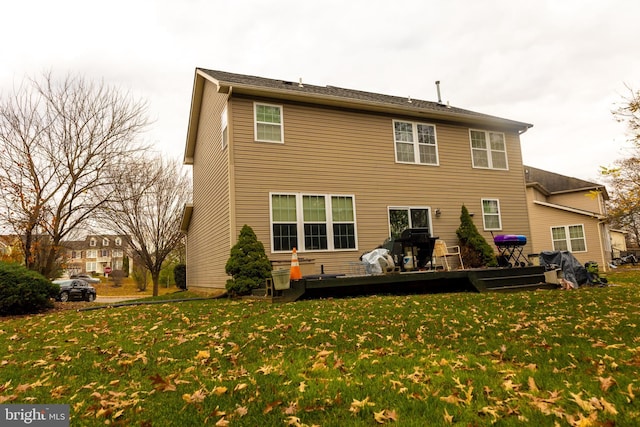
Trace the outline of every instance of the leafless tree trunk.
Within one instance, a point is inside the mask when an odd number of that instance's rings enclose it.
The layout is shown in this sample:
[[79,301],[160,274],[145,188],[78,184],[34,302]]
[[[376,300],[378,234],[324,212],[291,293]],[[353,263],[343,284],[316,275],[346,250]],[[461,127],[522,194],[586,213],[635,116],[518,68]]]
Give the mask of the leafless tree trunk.
[[153,285],[153,296],[158,295],[158,287],[159,277],[163,262],[181,241],[183,235],[180,229],[184,205],[191,199],[191,182],[178,160],[166,161],[159,157],[146,160],[137,160],[121,165],[118,184],[112,188],[112,202],[105,204],[101,223],[103,227],[116,230],[120,234],[129,236],[131,249],[135,252],[135,257],[151,274]]
[[60,245],[62,240],[87,222],[108,199],[108,193],[100,189],[112,184],[113,175],[109,172],[120,163],[142,151],[144,147],[136,141],[148,124],[145,102],[136,101],[118,89],[70,75],[60,81],[55,80],[50,72],[38,79],[25,79],[22,85],[9,94],[3,95],[0,101],[0,219],[5,221],[21,239],[27,267],[50,277],[54,272],[62,251]]

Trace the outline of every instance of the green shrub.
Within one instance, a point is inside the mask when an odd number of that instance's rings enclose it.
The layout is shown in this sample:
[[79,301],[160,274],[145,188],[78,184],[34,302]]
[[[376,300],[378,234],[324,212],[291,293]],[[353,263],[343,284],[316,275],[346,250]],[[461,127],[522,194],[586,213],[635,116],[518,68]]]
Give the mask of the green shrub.
[[226,288],[232,296],[247,294],[253,289],[260,287],[271,274],[272,267],[270,262],[266,255],[263,244],[258,239],[251,227],[245,224],[241,230],[237,243],[231,248],[230,255],[225,267],[226,273],[233,277],[227,281]]
[[174,279],[177,287],[181,289],[187,289],[186,276],[186,265],[184,264],[179,264],[174,267]]
[[461,210],[460,225],[456,232],[459,241],[461,254],[465,265],[472,268],[485,267],[494,267],[498,265],[495,253],[493,249],[479,232],[474,224],[466,206],[463,205]]
[[20,264],[0,262],[0,316],[36,313],[54,306],[51,299],[56,297],[60,290],[59,285],[53,283],[38,273],[27,269]]

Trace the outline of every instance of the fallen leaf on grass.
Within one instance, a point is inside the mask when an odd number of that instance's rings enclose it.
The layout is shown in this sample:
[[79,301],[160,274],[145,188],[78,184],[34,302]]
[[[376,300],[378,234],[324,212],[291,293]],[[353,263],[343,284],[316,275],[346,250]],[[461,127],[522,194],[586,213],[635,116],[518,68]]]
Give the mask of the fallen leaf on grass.
[[397,415],[395,411],[390,411],[386,409],[379,412],[374,412],[374,420],[379,424],[384,424],[389,421],[397,421]]
[[176,391],[176,386],[171,383],[171,379],[169,378],[165,380],[158,373],[154,376],[149,377],[154,385],[155,390],[164,392],[171,391]]
[[600,383],[600,388],[603,392],[607,392],[611,387],[617,384],[615,380],[610,376],[606,378],[601,377],[597,377]]
[[228,389],[226,388],[228,387],[221,386],[217,386],[219,387],[215,387],[212,392],[216,395],[219,396],[226,393]]
[[191,394],[191,395],[187,393],[182,395],[183,400],[188,403],[199,403],[203,402],[206,397],[206,393],[201,389]]
[[282,403],[282,401],[278,400],[279,401],[275,401],[268,404],[267,405],[263,411],[263,414],[267,414],[273,410],[275,408],[281,405]]
[[353,413],[354,415],[358,413],[364,408],[368,406],[375,406],[375,403],[369,401],[369,397],[367,396],[366,398],[361,401],[354,399],[350,406],[349,411]]
[[454,423],[453,422],[453,416],[449,414],[446,408],[445,407],[444,415],[444,419],[445,423],[450,424]]

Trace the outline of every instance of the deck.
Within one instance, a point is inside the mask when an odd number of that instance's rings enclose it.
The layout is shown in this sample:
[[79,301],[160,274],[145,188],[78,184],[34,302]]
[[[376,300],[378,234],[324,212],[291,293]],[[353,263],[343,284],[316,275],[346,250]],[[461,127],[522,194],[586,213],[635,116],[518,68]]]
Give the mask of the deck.
[[409,294],[455,292],[499,292],[558,288],[557,284],[545,282],[544,267],[538,266],[529,267],[469,269],[449,271],[424,271],[393,273],[378,275],[333,276],[329,275],[308,277],[295,281],[291,281],[289,289],[276,291],[274,296],[268,296],[272,301],[287,302],[303,299],[352,296],[378,294]]

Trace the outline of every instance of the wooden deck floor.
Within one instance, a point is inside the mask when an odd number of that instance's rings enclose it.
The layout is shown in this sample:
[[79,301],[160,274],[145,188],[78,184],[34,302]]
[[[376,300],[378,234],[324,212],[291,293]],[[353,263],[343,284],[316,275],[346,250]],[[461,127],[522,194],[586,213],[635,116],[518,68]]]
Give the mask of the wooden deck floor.
[[529,267],[471,269],[448,271],[427,271],[392,273],[382,275],[338,276],[320,276],[305,278],[290,283],[290,289],[279,291],[271,298],[275,301],[294,301],[299,299],[335,297],[378,294],[403,294],[457,292],[478,292],[531,290],[543,288],[549,289],[557,288],[557,284],[545,283],[544,267],[536,266]]

